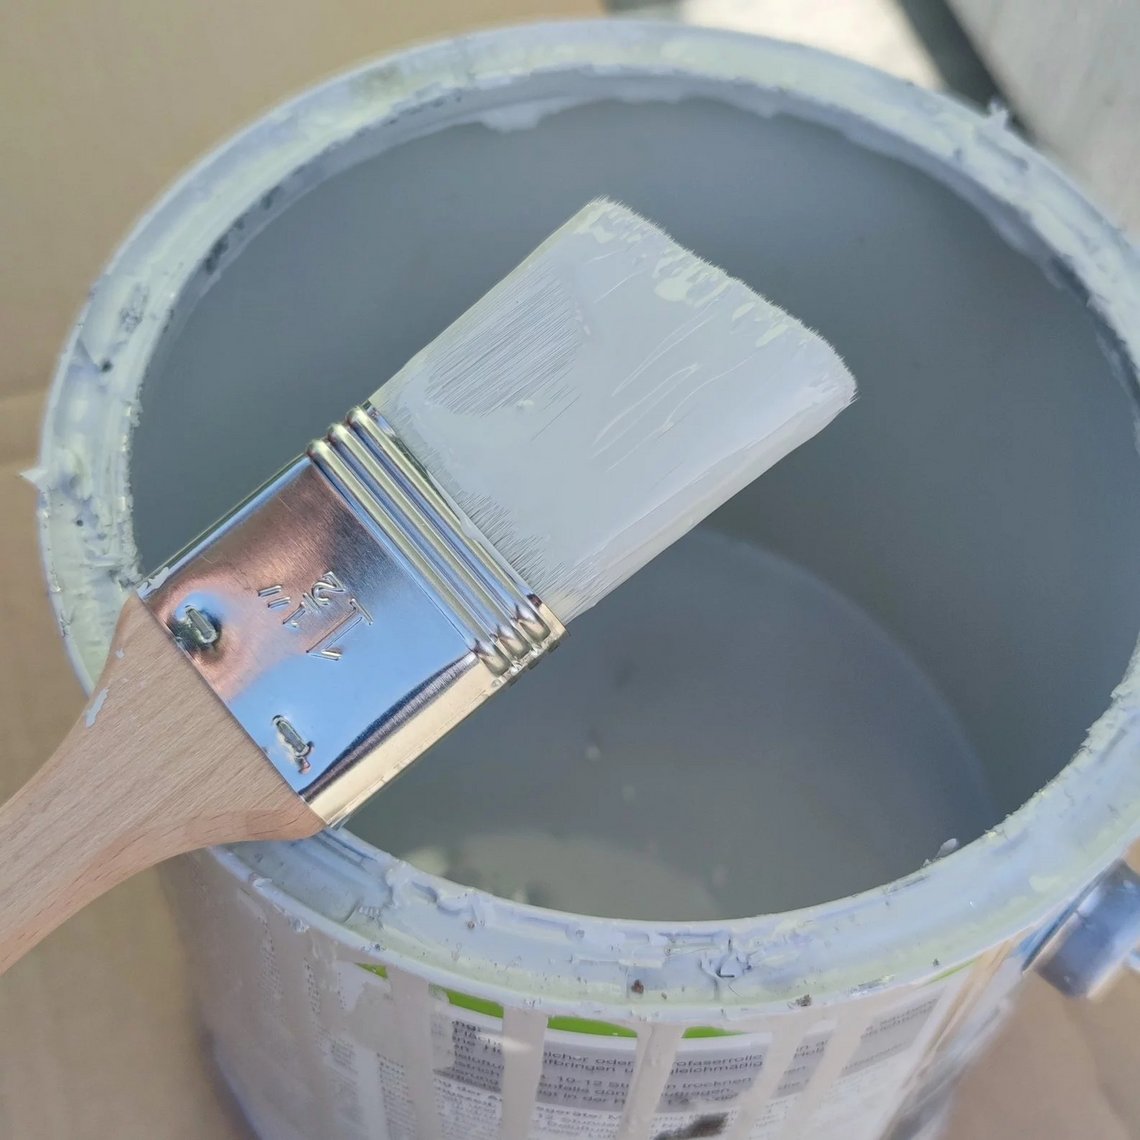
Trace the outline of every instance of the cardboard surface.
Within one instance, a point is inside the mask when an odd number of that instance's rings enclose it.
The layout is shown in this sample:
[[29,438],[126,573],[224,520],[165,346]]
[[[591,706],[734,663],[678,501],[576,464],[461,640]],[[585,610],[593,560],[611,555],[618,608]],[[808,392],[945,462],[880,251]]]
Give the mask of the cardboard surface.
[[[370,4],[360,0],[290,0],[154,5],[138,0],[76,4],[47,0],[38,5],[11,3],[0,8],[0,266],[0,534],[0,565],[7,588],[0,592],[0,621],[8,648],[0,668],[0,796],[8,796],[62,737],[82,702],[44,596],[35,538],[34,492],[17,477],[35,456],[42,400],[54,357],[90,281],[134,218],[195,155],[292,90],[392,46],[470,26],[530,17],[594,12],[592,0],[471,0],[466,3]],[[69,922],[0,980],[0,1138],[15,1140],[238,1140],[249,1135],[211,1071],[196,1035],[181,952],[152,872],[123,885]],[[1009,1138],[1112,1140],[1140,1137],[1140,1082],[1133,1080],[1140,1020],[1140,979],[1128,977],[1099,1006],[1066,1002],[1040,982],[1031,981],[1010,1024],[963,1086],[951,1134],[954,1139]]]

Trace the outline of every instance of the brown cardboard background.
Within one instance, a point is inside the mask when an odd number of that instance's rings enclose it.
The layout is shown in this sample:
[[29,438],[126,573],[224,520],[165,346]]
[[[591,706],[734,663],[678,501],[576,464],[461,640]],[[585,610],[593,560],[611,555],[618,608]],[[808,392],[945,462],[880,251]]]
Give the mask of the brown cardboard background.
[[[0,669],[0,796],[8,796],[63,735],[82,701],[43,594],[34,527],[34,493],[17,476],[34,458],[43,396],[57,350],[92,278],[134,218],[191,159],[284,95],[368,56],[408,42],[476,26],[542,16],[596,14],[594,0],[371,0],[258,0],[155,3],[144,0],[11,0],[0,7],[0,469],[0,624],[6,649]],[[234,1140],[247,1136],[235,1111],[208,1071],[193,1025],[178,945],[152,873],[119,887],[60,930],[0,980],[0,1136],[6,1140]],[[1131,977],[1098,1006],[1064,1001],[1038,981],[1031,981],[1009,1026],[964,1083],[952,1139],[1006,1138],[1117,1140],[1140,1137],[1140,1082],[1132,1077],[1139,1055],[1140,979]]]

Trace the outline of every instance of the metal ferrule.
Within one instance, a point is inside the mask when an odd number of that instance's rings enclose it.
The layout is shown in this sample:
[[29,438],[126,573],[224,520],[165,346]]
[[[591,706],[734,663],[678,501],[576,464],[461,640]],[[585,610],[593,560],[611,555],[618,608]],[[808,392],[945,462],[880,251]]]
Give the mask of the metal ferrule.
[[558,642],[565,628],[437,486],[375,409],[357,408],[299,459],[243,504],[228,519],[140,588],[140,595],[227,707],[295,791],[328,823],[336,823],[396,775],[479,704]]

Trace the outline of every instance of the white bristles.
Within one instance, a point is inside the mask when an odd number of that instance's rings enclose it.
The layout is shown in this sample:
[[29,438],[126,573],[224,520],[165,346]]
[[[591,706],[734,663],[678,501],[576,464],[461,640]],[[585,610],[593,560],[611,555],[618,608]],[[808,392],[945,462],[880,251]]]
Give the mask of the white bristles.
[[621,205],[599,200],[583,209],[371,398],[427,469],[527,583],[565,623],[590,607],[745,485],[827,425],[855,396],[854,380],[830,346],[776,306],[672,242],[665,234]]

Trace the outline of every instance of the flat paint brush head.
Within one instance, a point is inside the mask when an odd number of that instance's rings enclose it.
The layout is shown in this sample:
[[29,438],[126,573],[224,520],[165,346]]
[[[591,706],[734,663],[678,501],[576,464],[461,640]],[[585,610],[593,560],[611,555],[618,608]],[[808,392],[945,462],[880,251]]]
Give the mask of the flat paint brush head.
[[666,234],[621,205],[600,199],[587,205],[387,383],[371,400],[442,489],[564,623],[589,608],[753,479],[827,425],[855,397],[855,380],[826,341],[742,283],[675,244]]

